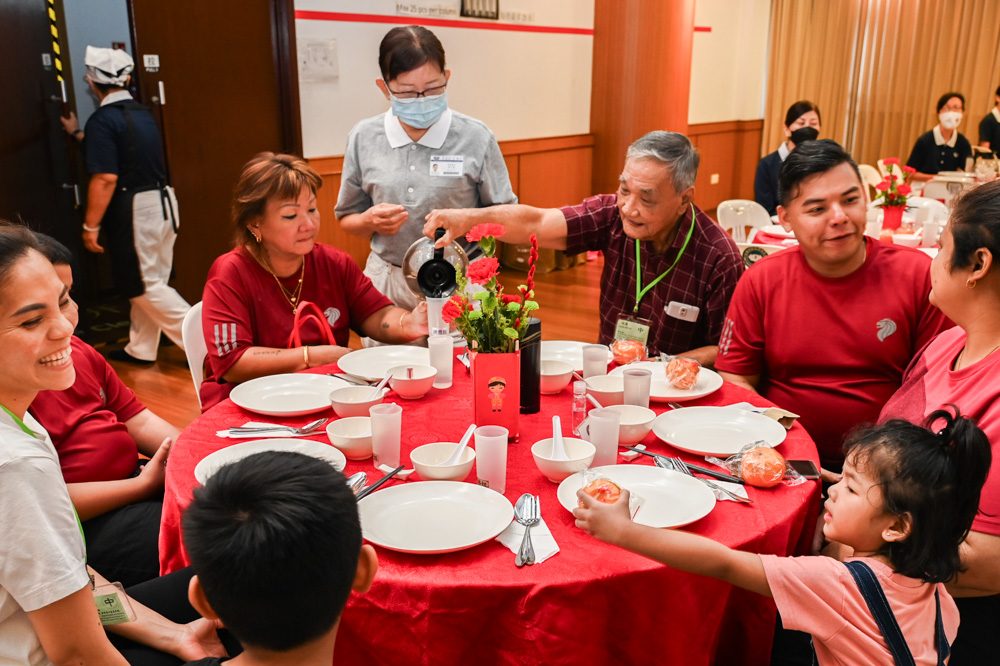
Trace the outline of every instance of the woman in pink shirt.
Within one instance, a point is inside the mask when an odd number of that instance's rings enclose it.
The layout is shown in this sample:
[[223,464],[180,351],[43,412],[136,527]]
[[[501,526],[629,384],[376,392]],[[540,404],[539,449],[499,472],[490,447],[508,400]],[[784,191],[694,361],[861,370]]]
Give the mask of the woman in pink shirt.
[[947,586],[959,606],[962,622],[950,666],[996,662],[996,631],[1000,626],[1000,350],[1000,267],[992,263],[1000,257],[1000,180],[970,189],[954,200],[950,219],[940,238],[940,250],[932,263],[930,301],[957,325],[933,339],[907,369],[902,385],[884,406],[879,421],[900,417],[918,423],[939,404],[952,403],[983,429],[993,446],[993,465],[981,495],[980,510],[962,547],[964,571]]
[[617,504],[602,504],[582,491],[577,493],[582,506],[574,511],[577,525],[597,538],[682,570],[710,576],[775,599],[784,627],[812,634],[818,664],[944,664],[958,628],[958,610],[942,583],[953,579],[961,567],[959,547],[973,523],[991,457],[988,439],[972,421],[941,409],[930,415],[927,426],[945,426],[937,432],[898,419],[848,437],[842,480],[830,487],[823,517],[825,537],[852,547],[855,555],[845,563],[826,557],[781,557],[736,551],[701,536],[675,530],[660,530],[632,523],[628,510],[628,490],[624,488]]

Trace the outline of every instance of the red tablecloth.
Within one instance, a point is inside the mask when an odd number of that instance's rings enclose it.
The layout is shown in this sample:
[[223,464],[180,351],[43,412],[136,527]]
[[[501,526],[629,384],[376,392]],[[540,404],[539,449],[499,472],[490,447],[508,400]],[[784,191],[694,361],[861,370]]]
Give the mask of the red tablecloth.
[[[568,386],[560,395],[541,397],[541,413],[520,416],[520,441],[509,446],[506,497],[513,503],[524,491],[539,494],[544,517],[562,551],[542,564],[517,569],[514,554],[494,540],[462,552],[424,556],[399,553],[377,548],[381,566],[371,591],[351,598],[341,621],[336,651],[338,663],[465,663],[587,663],[768,664],[776,608],[771,600],[711,579],[680,572],[595,540],[574,526],[572,516],[556,501],[556,485],[541,477],[530,454],[530,444],[549,435],[553,413],[570,422],[571,390]],[[805,551],[820,507],[818,481],[766,490],[750,488],[751,506],[721,500],[711,514],[686,529],[746,551],[786,555]],[[160,539],[161,569],[165,574],[188,564],[181,545],[180,518],[192,495],[194,466],[207,455],[236,441],[215,436],[217,430],[258,418],[225,400],[191,424],[174,444],[168,465]],[[456,363],[453,388],[432,391],[419,402],[393,398],[403,406],[402,462],[415,446],[432,441],[457,441],[472,419],[471,384],[464,367]],[[789,458],[818,460],[814,444],[803,428],[796,423],[779,449]],[[761,406],[769,404],[759,396],[727,383],[717,393],[690,404],[723,405],[745,400]],[[348,463],[345,474],[367,471],[371,482],[381,476],[370,460]],[[650,434],[644,442],[652,451],[679,453]],[[319,416],[336,417],[330,412],[285,421],[300,424]],[[649,465],[652,460],[644,456],[630,464]],[[420,483],[415,473],[404,483]],[[659,413],[666,406],[650,404]],[[322,433],[313,439],[328,442]],[[692,462],[698,457],[681,453]],[[466,481],[475,482],[474,470]]]
[[789,240],[794,240],[787,237],[774,234],[770,234],[758,229],[752,242],[753,244],[782,246],[787,247],[794,245],[794,243],[788,243]]

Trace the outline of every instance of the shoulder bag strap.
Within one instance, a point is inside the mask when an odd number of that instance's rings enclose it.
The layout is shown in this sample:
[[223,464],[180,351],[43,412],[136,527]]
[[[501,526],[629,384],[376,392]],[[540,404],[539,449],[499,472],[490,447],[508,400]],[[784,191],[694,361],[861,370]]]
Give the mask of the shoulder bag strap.
[[915,661],[875,574],[866,563],[859,561],[844,562],[856,583],[885,640],[897,666],[915,666]]
[[293,348],[302,346],[301,335],[301,330],[307,322],[312,321],[317,325],[323,338],[323,345],[337,345],[328,321],[323,313],[315,303],[302,300],[295,309],[293,323],[288,342],[287,347]]

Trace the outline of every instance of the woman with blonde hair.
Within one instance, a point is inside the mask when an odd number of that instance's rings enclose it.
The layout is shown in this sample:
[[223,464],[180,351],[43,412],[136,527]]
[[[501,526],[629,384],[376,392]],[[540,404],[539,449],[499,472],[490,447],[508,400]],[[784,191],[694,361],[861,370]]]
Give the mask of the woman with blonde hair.
[[[395,306],[373,286],[346,252],[315,241],[320,227],[315,195],[323,183],[319,175],[300,157],[266,152],[258,155],[245,165],[236,184],[233,207],[236,247],[213,262],[204,291],[202,321],[208,351],[205,379],[201,388],[203,410],[225,398],[236,384],[265,375],[298,371],[338,360],[351,350],[347,347],[350,330],[389,344],[404,344],[427,334],[426,304],[420,304],[411,311]],[[297,312],[305,308],[324,317],[303,317],[296,344],[290,344]]]

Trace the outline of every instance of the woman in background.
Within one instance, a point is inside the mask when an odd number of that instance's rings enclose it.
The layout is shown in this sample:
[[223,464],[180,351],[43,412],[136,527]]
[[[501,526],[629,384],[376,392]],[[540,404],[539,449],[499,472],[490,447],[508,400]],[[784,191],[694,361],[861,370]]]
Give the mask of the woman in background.
[[778,149],[760,160],[757,167],[754,186],[756,202],[762,205],[770,215],[776,215],[776,208],[779,203],[778,196],[778,172],[783,161],[795,146],[807,140],[814,140],[818,137],[821,126],[820,110],[811,101],[801,100],[791,105],[786,113],[783,129],[786,139]]

